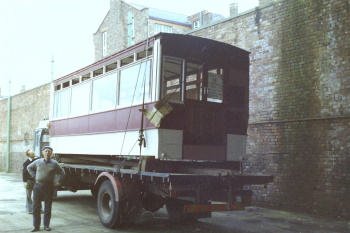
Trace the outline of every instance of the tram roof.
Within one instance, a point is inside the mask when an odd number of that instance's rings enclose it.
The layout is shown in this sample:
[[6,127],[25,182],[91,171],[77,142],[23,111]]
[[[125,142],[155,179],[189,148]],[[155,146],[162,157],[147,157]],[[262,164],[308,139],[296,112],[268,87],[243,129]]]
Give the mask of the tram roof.
[[146,44],[148,43],[148,47],[152,47],[155,40],[160,39],[162,45],[169,49],[169,48],[175,50],[179,52],[185,52],[189,54],[194,51],[202,53],[204,55],[208,53],[216,55],[218,57],[223,55],[230,56],[234,60],[240,60],[235,58],[245,57],[249,57],[250,52],[235,46],[222,42],[217,41],[210,39],[185,34],[163,33],[159,33],[147,39],[104,58],[78,70],[64,76],[55,80],[54,79],[54,83],[61,83],[72,78],[85,73],[99,68],[110,63],[115,60],[124,58],[136,52],[141,51],[146,48]]

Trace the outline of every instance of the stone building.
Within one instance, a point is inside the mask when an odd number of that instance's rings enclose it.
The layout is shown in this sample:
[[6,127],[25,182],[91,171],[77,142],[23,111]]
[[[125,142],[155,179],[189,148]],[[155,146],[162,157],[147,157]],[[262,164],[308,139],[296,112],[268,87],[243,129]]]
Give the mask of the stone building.
[[[22,169],[22,165],[26,158],[25,151],[33,148],[34,130],[37,128],[40,121],[49,118],[50,98],[50,84],[46,84],[27,91],[24,91],[17,95],[11,96],[10,122],[10,157],[9,172],[21,173]],[[0,171],[5,171],[6,169],[7,150],[8,114],[8,98],[0,100]]]
[[[232,15],[226,18],[183,33],[204,37],[235,45],[251,52],[250,89],[250,117],[249,122],[247,155],[244,161],[244,172],[256,172],[269,173],[275,176],[275,181],[266,188],[254,187],[253,205],[335,217],[350,218],[350,212],[350,106],[350,36],[350,2],[346,0],[275,0],[271,1],[261,0],[261,5],[249,11]],[[49,86],[45,85],[12,97],[11,148],[11,172],[18,172],[22,161],[18,158],[23,155],[26,144],[32,143],[32,133],[39,121],[48,116]],[[94,37],[97,54],[96,59],[102,58],[102,50],[96,45],[103,46],[95,41],[102,41],[101,29],[107,28],[111,46],[117,50],[127,45],[126,31],[113,37],[113,31],[107,21],[112,19],[110,10]],[[6,155],[6,136],[7,98],[0,101],[0,169],[4,170]],[[125,5],[128,10],[143,14],[147,19],[148,11]],[[116,4],[126,4],[118,0],[112,0]],[[140,29],[140,33],[146,35],[146,29]],[[115,11],[116,16],[122,16]],[[123,19],[127,20],[126,13]]]
[[205,11],[199,13],[192,16],[188,16],[181,14],[170,12],[148,7],[130,3],[127,3],[122,0],[110,0],[110,9],[96,32],[93,36],[94,37],[95,55],[95,60],[99,60],[118,51],[144,40],[149,36],[155,35],[160,32],[173,33],[181,34],[194,28],[198,28],[224,18],[223,16]]

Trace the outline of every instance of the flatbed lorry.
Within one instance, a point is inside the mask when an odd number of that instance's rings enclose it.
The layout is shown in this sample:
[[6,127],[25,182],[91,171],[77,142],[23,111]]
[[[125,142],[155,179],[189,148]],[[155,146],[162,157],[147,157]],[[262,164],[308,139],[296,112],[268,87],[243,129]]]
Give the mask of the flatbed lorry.
[[102,224],[108,228],[115,228],[134,221],[140,216],[142,209],[152,212],[157,211],[165,205],[171,220],[189,220],[211,217],[211,212],[242,210],[252,202],[252,191],[246,188],[250,185],[265,185],[273,181],[273,176],[260,174],[247,174],[243,171],[242,160],[245,155],[249,110],[249,52],[231,45],[203,38],[186,35],[160,33],[146,40],[54,81],[52,85],[51,108],[50,119],[45,126],[36,130],[34,147],[36,151],[49,141],[54,150],[54,157],[66,171],[66,178],[59,190],[89,190],[97,200],[98,214]]

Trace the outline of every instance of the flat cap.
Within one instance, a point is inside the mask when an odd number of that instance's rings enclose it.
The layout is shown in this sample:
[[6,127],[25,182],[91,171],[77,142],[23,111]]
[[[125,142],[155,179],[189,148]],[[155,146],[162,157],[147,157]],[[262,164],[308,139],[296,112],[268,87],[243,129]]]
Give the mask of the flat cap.
[[48,146],[44,146],[42,149],[43,152],[45,149],[51,149],[49,150],[53,151],[52,147]]

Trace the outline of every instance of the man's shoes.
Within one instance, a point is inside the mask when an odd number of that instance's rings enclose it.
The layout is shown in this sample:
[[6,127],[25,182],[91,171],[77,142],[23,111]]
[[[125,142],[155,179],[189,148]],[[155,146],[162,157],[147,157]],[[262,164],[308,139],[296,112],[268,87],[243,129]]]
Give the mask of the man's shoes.
[[48,226],[44,226],[44,229],[47,231],[51,231],[51,228]]
[[40,227],[35,227],[30,231],[33,232],[40,231]]

